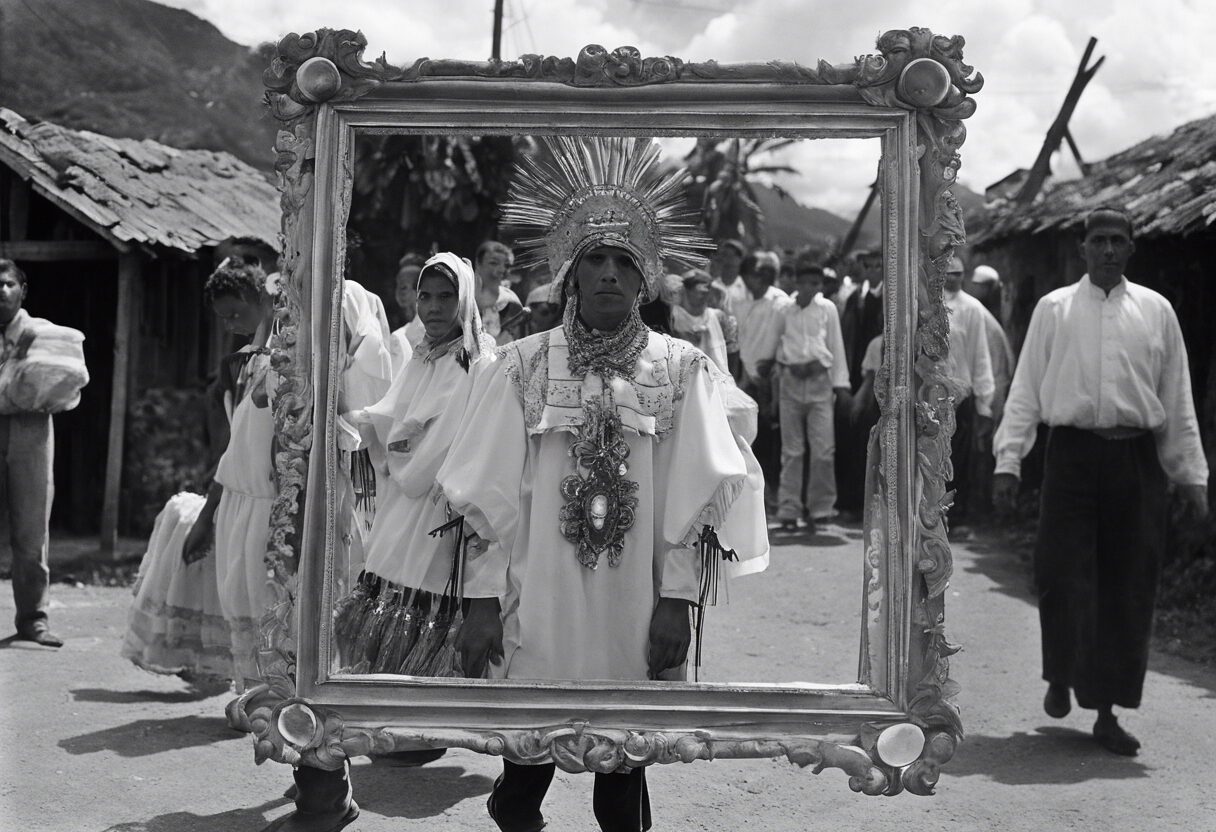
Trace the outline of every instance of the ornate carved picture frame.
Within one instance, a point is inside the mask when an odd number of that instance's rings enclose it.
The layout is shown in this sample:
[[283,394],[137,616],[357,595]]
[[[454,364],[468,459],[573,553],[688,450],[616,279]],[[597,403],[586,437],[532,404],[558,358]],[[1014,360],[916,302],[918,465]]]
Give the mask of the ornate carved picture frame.
[[[854,792],[930,794],[963,735],[947,660],[956,651],[944,634],[944,593],[952,568],[945,531],[954,409],[944,370],[949,331],[942,296],[945,262],[965,239],[960,210],[950,191],[981,76],[963,62],[963,40],[914,28],[885,33],[873,53],[846,63],[718,65],[588,46],[574,59],[527,55],[516,61],[478,62],[421,59],[405,68],[363,61],[364,35],[335,29],[285,37],[266,76],[267,100],[281,125],[276,144],[283,213],[283,284],[271,362],[280,379],[275,399],[278,487],[267,567],[276,602],[264,621],[263,686],[247,693],[231,707],[254,706],[251,720],[258,758],[336,769],[346,757],[410,747],[462,747],[523,762],[554,761],[566,771],[603,771],[677,761],[784,756],[799,765],[843,769]],[[857,685],[711,685],[684,683],[489,682],[485,680],[329,675],[329,566],[336,525],[334,411],[346,218],[351,196],[353,138],[359,130],[440,133],[616,134],[704,136],[880,138],[883,234],[887,341],[875,389],[880,409],[867,480],[862,587],[865,604]]]

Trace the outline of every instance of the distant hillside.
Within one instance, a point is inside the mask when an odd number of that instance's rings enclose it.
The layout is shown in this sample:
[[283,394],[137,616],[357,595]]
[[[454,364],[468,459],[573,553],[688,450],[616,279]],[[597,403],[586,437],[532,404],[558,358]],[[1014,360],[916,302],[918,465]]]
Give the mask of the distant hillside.
[[224,150],[261,169],[269,170],[273,163],[274,124],[263,106],[261,75],[269,56],[228,40],[211,24],[186,11],[143,0],[0,0],[0,103],[31,119],[42,119],[118,137],[149,138],[177,147]]
[[[843,217],[825,210],[804,205],[791,199],[784,198],[771,188],[757,185],[756,190],[759,204],[766,217],[770,245],[779,249],[795,249],[808,244],[824,245],[830,241],[835,245],[846,236],[856,217]],[[969,222],[976,212],[983,210],[984,197],[957,183],[951,189],[963,211],[965,219]],[[854,248],[876,245],[880,239],[880,225],[878,212],[875,207],[868,213]]]

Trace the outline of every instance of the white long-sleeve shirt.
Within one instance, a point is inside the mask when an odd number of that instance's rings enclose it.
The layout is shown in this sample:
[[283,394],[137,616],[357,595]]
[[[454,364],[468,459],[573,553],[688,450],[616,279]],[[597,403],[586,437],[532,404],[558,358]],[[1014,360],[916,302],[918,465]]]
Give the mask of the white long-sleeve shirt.
[[981,303],[974,297],[960,291],[944,293],[944,304],[949,311],[950,335],[948,374],[960,389],[961,398],[973,394],[976,413],[985,417],[992,417],[992,405],[995,388],[992,364],[983,317],[986,311]]
[[1158,455],[1165,473],[1177,484],[1206,485],[1209,471],[1202,448],[1191,389],[1187,356],[1177,316],[1168,301],[1161,294],[1124,279],[1107,294],[1085,276],[1075,284],[1048,293],[1036,306],[1014,376],[1003,419],[994,439],[997,473],[1020,474],[1020,461],[1033,447],[1037,424],[1094,429],[1121,427],[1148,429],[1156,435]]
[[817,361],[828,369],[832,388],[849,387],[849,376],[838,312],[833,302],[817,294],[805,308],[793,301],[781,307],[778,319],[779,335],[777,359],[780,363],[790,365]]
[[755,298],[743,282],[741,277],[728,287],[729,312],[734,315],[737,322],[740,360],[747,375],[754,378],[758,376],[757,367],[760,362],[775,360],[780,334],[777,324],[781,308],[791,302],[788,294],[775,286],[770,286],[760,298]]

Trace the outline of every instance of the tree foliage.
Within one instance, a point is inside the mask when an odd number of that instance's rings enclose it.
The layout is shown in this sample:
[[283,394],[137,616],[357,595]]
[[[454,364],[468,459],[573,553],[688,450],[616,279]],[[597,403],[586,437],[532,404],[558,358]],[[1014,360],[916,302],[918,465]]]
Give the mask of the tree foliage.
[[765,220],[755,189],[762,181],[784,198],[790,198],[789,194],[769,178],[776,174],[795,174],[796,170],[790,166],[771,162],[772,154],[793,143],[795,139],[729,139],[701,138],[684,160],[694,182],[689,191],[690,206],[700,213],[705,232],[716,241],[733,238],[742,240],[748,246],[766,245]]

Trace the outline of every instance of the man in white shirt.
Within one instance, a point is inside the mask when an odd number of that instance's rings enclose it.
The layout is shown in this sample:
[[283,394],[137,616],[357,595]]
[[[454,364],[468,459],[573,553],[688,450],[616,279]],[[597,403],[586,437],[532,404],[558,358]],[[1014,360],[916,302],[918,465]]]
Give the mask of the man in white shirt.
[[[736,239],[728,239],[718,243],[718,248],[710,264],[710,270],[714,279],[711,286],[722,292],[725,297],[729,287],[739,281],[740,266],[747,252],[743,243]],[[729,313],[733,311],[729,309],[728,300],[724,302],[723,309]]]
[[[796,294],[792,302],[780,307],[777,323],[779,342],[777,353],[781,442],[781,471],[778,498],[778,519],[784,528],[792,530],[804,516],[813,534],[816,519],[827,519],[834,513],[836,500],[834,407],[837,397],[849,397],[850,389],[843,341],[836,306],[821,294],[824,276],[822,267],[800,263],[795,275]],[[808,447],[810,457],[804,489],[803,469]]]
[[1086,216],[1081,250],[1089,271],[1080,281],[1045,295],[1035,308],[994,445],[997,460],[994,493],[999,507],[1008,511],[1016,495],[1021,460],[1032,449],[1038,423],[1050,425],[1034,563],[1042,633],[1043,677],[1049,684],[1043,709],[1057,719],[1070,712],[1070,688],[1079,706],[1099,711],[1092,733],[1102,746],[1119,755],[1136,755],[1140,742],[1118,724],[1112,707],[1138,708],[1146,669],[1160,557],[1165,544],[1168,484],[1170,480],[1195,514],[1206,517],[1208,470],[1197,425],[1185,348],[1175,312],[1164,296],[1124,278],[1123,270],[1134,249],[1130,219],[1120,210],[1100,207]]
[[949,315],[950,335],[947,374],[955,386],[955,430],[952,440],[951,454],[954,477],[950,483],[956,492],[950,518],[956,526],[966,522],[972,505],[972,483],[973,451],[978,446],[987,446],[992,433],[992,407],[995,385],[984,320],[984,316],[988,314],[979,301],[961,290],[965,270],[962,261],[952,256],[946,268],[943,301]]
[[[883,253],[881,249],[870,249],[858,253],[853,257],[858,269],[856,288],[845,298],[841,312],[841,326],[851,387],[855,393],[864,381],[861,364],[867,348],[874,338],[883,333],[885,316],[883,299],[884,287]],[[862,513],[869,434],[877,419],[877,406],[861,408],[855,415],[851,407],[839,407],[836,420],[837,507],[845,521],[860,520]]]
[[524,326],[523,305],[517,294],[504,284],[508,270],[514,261],[513,253],[504,243],[486,239],[478,246],[474,261],[475,276],[478,288],[478,304],[484,331],[493,337],[500,346],[509,343],[519,337]]
[[392,331],[390,345],[394,376],[401,371],[425,336],[425,329],[416,314],[416,284],[424,261],[422,257],[413,253],[408,253],[400,260],[396,277],[394,298],[405,321],[404,325]]
[[[54,435],[52,418],[48,413],[30,413],[0,414],[0,474],[5,480],[4,496],[0,508],[7,513],[7,529],[12,552],[12,586],[16,609],[16,640],[31,641],[50,648],[62,647],[63,641],[49,630],[47,611],[49,578],[48,556],[49,536],[48,524],[53,496],[53,469]],[[29,314],[23,307],[27,291],[27,276],[12,260],[0,259],[0,364],[15,359],[28,347],[34,331]]]
[[[979,301],[983,308],[982,318],[991,361],[994,384],[994,393],[992,401],[992,424],[994,428],[1000,424],[1016,361],[1010,344],[998,316],[1001,309],[1001,285],[998,271],[989,266],[981,265],[973,269],[971,277],[964,282],[962,291]],[[995,463],[990,436],[977,438],[972,462],[970,492],[972,511],[992,508],[992,483]]]
[[743,258],[740,267],[740,277],[727,289],[727,304],[737,323],[741,371],[739,387],[756,401],[759,411],[757,438],[752,446],[765,474],[766,483],[774,488],[779,481],[780,461],[780,436],[774,397],[772,371],[775,363],[779,336],[777,324],[781,308],[790,303],[789,295],[773,285],[779,273],[780,262],[776,253],[769,251],[756,251]]

